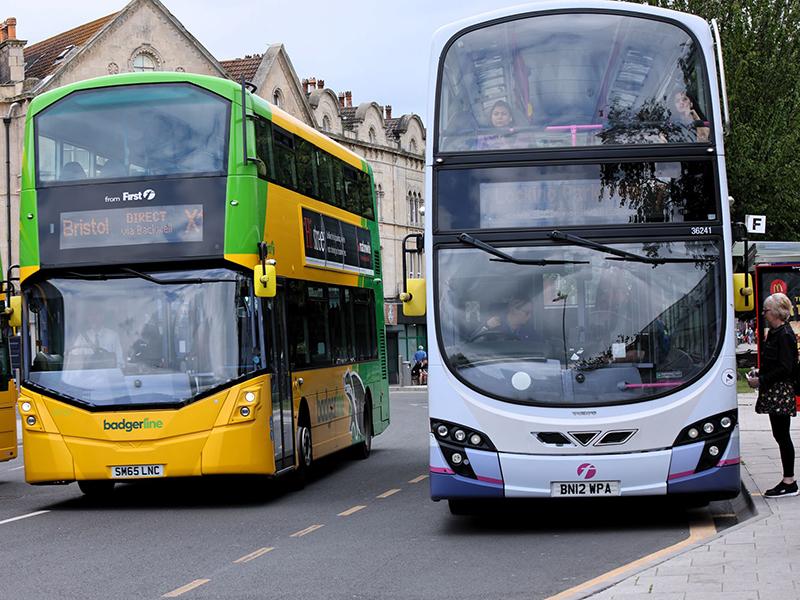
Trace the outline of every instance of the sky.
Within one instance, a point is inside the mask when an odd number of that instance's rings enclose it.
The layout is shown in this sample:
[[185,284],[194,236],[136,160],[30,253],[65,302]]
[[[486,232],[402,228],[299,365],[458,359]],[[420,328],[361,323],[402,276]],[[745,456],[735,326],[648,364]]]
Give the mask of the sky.
[[[514,0],[405,0],[398,2],[378,0],[161,0],[173,14],[219,61],[264,52],[270,43],[283,42],[299,78],[314,77],[324,79],[326,86],[337,92],[352,90],[354,104],[369,101],[392,105],[394,117],[406,113],[417,113],[427,122],[427,91],[430,49],[433,32],[441,26],[466,17],[520,3]],[[0,20],[12,16],[17,18],[17,37],[31,44],[118,10],[126,5],[126,0],[4,0]]]

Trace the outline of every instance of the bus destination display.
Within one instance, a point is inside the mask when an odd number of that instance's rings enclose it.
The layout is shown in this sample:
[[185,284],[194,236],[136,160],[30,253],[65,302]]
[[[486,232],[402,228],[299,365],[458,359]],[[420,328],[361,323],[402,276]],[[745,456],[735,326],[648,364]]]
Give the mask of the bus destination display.
[[60,250],[165,243],[203,242],[203,204],[186,204],[184,205],[136,207],[114,209],[92,210],[61,213],[59,244]]
[[332,217],[303,208],[302,212],[304,245],[306,264],[337,269],[371,276],[374,272],[372,262],[372,248],[369,230],[352,224],[346,223]]

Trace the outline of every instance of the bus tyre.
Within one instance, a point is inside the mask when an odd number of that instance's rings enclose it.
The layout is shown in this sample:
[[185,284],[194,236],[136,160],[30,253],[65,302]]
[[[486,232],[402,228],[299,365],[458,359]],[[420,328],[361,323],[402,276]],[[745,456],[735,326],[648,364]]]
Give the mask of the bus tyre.
[[364,433],[364,441],[357,443],[353,449],[354,456],[361,461],[369,458],[369,453],[372,452],[372,410],[368,401],[364,406],[364,421],[362,430]]
[[305,486],[309,472],[313,462],[313,448],[310,428],[305,421],[300,423],[297,432],[296,450],[298,457],[296,471],[294,475],[294,489],[301,489]]
[[474,514],[475,506],[472,501],[464,499],[448,499],[448,506],[451,514],[455,516],[468,516]]
[[79,488],[84,495],[93,498],[101,498],[109,496],[112,492],[115,484],[114,480],[82,480],[78,482]]

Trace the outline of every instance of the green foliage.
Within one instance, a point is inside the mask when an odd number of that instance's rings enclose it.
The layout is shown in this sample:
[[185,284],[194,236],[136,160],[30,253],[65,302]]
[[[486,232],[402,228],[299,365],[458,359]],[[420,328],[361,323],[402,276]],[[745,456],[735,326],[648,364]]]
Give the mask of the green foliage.
[[725,140],[729,193],[734,197],[733,218],[742,221],[745,214],[765,214],[767,218],[767,235],[762,239],[800,241],[798,221],[800,214],[800,187],[797,180],[800,172],[800,3],[796,0],[649,0],[648,4],[696,14],[708,20],[716,17],[721,33],[731,117],[731,131]]

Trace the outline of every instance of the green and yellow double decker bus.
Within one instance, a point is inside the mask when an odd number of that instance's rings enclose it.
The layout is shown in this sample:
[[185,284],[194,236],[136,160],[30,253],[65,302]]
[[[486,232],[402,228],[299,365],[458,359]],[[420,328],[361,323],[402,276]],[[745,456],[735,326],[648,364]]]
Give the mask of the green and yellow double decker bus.
[[77,482],[84,493],[107,493],[118,480],[227,474],[277,475],[308,470],[314,459],[347,448],[363,458],[369,455],[372,437],[389,426],[389,408],[379,242],[371,168],[354,154],[231,81],[182,73],[137,73],[88,80],[42,94],[32,102],[27,116],[21,204],[20,286],[23,299],[23,362],[20,400],[26,480],[36,484]]

